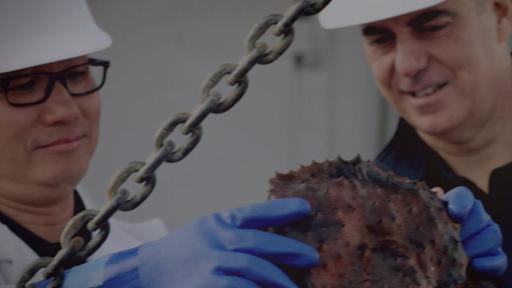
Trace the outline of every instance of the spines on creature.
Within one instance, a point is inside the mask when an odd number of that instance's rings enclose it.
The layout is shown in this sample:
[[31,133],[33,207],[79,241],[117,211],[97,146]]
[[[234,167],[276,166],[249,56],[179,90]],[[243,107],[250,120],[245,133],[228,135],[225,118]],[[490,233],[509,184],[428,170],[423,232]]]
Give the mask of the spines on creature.
[[270,198],[290,197],[301,197],[309,201],[312,207],[312,215],[291,225],[276,227],[271,231],[289,236],[310,244],[317,248],[321,256],[322,265],[308,270],[294,270],[284,268],[300,287],[320,288],[411,287],[417,288],[448,287],[484,287],[477,284],[468,284],[466,273],[468,259],[464,252],[460,241],[458,225],[450,220],[445,210],[443,202],[422,183],[399,177],[379,167],[371,162],[364,162],[359,157],[348,162],[338,157],[335,161],[316,162],[285,174],[279,174],[271,180]]

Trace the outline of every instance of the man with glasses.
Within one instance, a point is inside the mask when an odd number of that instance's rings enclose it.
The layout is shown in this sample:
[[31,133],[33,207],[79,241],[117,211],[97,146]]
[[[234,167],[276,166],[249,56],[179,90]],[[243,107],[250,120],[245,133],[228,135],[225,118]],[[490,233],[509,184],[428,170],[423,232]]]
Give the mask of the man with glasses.
[[[60,248],[59,237],[67,220],[85,208],[75,188],[86,171],[97,142],[100,111],[99,90],[105,82],[108,62],[90,58],[88,54],[104,49],[110,45],[110,38],[96,26],[84,0],[0,0],[0,67],[0,287],[14,284],[25,266],[39,256],[53,257]],[[280,267],[311,267],[320,263],[317,250],[303,243],[265,231],[267,227],[285,224],[309,215],[310,205],[302,199],[289,198],[275,200],[207,215],[157,240],[152,235],[131,235],[129,225],[112,220],[110,238],[86,263],[65,263],[66,275],[63,287],[296,287]],[[470,268],[490,276],[500,275],[506,267],[506,260],[501,249],[501,235],[499,229],[467,190],[449,191],[446,198],[448,213],[462,224],[462,231],[474,231],[469,239],[464,239],[465,248],[472,260]],[[48,281],[38,282],[37,287],[45,287]],[[409,0],[414,4],[428,0]],[[146,222],[145,226],[158,225]]]
[[[109,62],[92,58],[86,55],[108,48],[111,38],[96,26],[85,0],[0,0],[0,122],[0,287],[13,287],[27,266],[38,257],[54,257],[61,248],[59,241],[62,230],[72,217],[85,209],[79,194],[75,189],[87,169],[98,140],[100,101],[98,91],[105,83]],[[299,242],[256,229],[280,223],[285,223],[307,215],[310,206],[301,199],[284,199],[214,214],[200,219],[174,233],[154,242],[166,232],[159,221],[145,221],[142,234],[140,227],[111,219],[109,237],[99,250],[91,256],[88,263],[64,263],[64,268],[69,269],[63,287],[248,287],[257,283],[270,287],[289,287],[293,284],[272,262],[298,266],[308,266],[318,262],[318,253],[312,248]],[[83,236],[87,242],[90,236],[84,230]],[[48,282],[39,282],[38,287],[45,287]],[[109,256],[102,256],[117,251],[123,251]]]
[[[92,58],[86,55],[107,48],[111,42],[110,37],[95,25],[85,0],[55,0],[41,1],[19,0],[1,0],[0,6],[0,89],[0,287],[14,284],[28,264],[39,257],[54,257],[61,248],[59,241],[62,230],[71,217],[85,209],[79,194],[75,189],[87,169],[98,140],[100,110],[101,106],[98,91],[105,83],[110,62]],[[143,224],[152,234],[138,233],[139,226],[112,220],[110,238],[97,252],[94,257],[133,247],[165,235],[165,229],[161,221],[150,221]],[[67,268],[81,263],[64,263]],[[88,240],[89,234],[79,232]]]

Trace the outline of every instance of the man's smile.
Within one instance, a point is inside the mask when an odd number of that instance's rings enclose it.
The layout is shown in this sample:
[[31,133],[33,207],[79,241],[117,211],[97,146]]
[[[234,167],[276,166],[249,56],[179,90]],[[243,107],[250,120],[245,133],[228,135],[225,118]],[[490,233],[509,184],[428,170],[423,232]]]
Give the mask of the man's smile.
[[432,85],[430,85],[420,89],[414,90],[399,90],[402,94],[406,94],[411,96],[415,98],[422,98],[430,96],[434,94],[442,89],[448,85],[448,82],[441,82],[443,83]]

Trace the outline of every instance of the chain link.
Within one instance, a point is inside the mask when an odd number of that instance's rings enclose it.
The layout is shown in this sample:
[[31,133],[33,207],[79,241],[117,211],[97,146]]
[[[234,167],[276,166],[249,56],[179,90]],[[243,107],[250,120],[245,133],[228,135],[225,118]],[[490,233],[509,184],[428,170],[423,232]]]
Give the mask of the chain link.
[[279,36],[287,31],[292,29],[292,25],[302,16],[305,10],[309,8],[309,2],[305,1],[300,1],[291,6],[287,9],[283,15],[283,17],[276,25],[273,32],[275,36]]
[[304,16],[312,16],[319,13],[320,12],[332,1],[330,0],[305,0],[307,1],[301,0],[293,0],[296,2],[303,2],[307,4],[307,9],[302,12],[303,17]]
[[[133,161],[128,164],[124,169],[116,173],[108,188],[108,192],[107,193],[110,199],[114,199],[119,192],[122,185],[126,183],[127,179],[132,175],[140,171],[146,164],[141,161]],[[130,211],[138,207],[152,192],[155,186],[156,182],[156,175],[151,175],[151,177],[142,183],[142,189],[136,194],[132,197],[125,200],[119,203],[119,211]]]
[[[99,211],[90,209],[88,209],[81,212],[71,219],[63,230],[60,241],[61,245],[64,249],[69,246],[78,248],[73,250],[77,259],[85,259],[94,253],[103,244],[107,237],[110,229],[108,221],[103,223],[98,227],[98,231],[95,235],[91,234],[97,230],[87,230],[91,240],[84,245],[78,246],[74,239],[80,239],[84,241],[82,237],[78,235],[86,227],[89,222],[99,215]],[[64,260],[69,257],[63,256]]]
[[33,261],[26,269],[19,279],[16,285],[16,288],[21,288],[26,287],[31,288],[35,288],[35,285],[31,284],[27,286],[27,284],[40,270],[45,268],[52,262],[53,258],[49,257],[42,257]]
[[129,194],[128,190],[124,189],[120,189],[113,197],[110,197],[110,201],[105,204],[99,212],[87,225],[87,229],[90,231],[94,231],[99,229],[103,224],[103,223],[107,222],[109,218],[119,210],[121,205],[129,198]]
[[64,247],[60,250],[58,252],[51,263],[47,266],[43,274],[44,278],[48,278],[57,276],[61,276],[63,272],[61,267],[63,266],[62,263],[68,259],[73,253],[77,253],[84,245],[84,239],[81,237],[76,237],[72,239],[67,244],[62,246]]
[[[212,94],[212,89],[216,87],[224,77],[230,74],[237,69],[237,65],[228,63],[222,65],[214,72],[210,74],[202,86],[201,93],[201,102],[206,101]],[[237,85],[232,92],[225,100],[221,101],[218,105],[212,112],[213,113],[218,114],[226,112],[234,106],[241,98],[247,90],[249,83],[248,77],[244,76],[237,79],[231,86]]]
[[[168,156],[165,161],[171,163],[177,162],[182,160],[196,147],[200,140],[202,136],[202,127],[198,124],[193,131],[186,131],[190,133],[184,134],[185,135],[189,135],[188,141],[184,145],[177,149],[171,152]],[[186,123],[193,115],[189,113],[178,113],[161,127],[158,132],[155,142],[155,147],[160,150],[164,145],[165,139],[169,137],[179,125]]]
[[240,60],[237,66],[228,78],[227,80],[229,85],[234,85],[240,81],[240,79],[246,78],[247,73],[257,64],[263,60],[267,54],[267,44],[263,43],[258,43],[255,48],[250,51],[244,56]]
[[[249,53],[257,47],[257,42],[271,27],[276,25],[280,21],[285,17],[279,14],[274,14],[268,16],[263,19],[263,21],[253,27],[246,41],[245,47],[246,53]],[[280,41],[272,48],[266,51],[264,56],[258,61],[258,64],[269,64],[273,62],[279,58],[290,46],[294,39],[294,32],[293,28],[289,27],[281,36]]]
[[[73,217],[63,231],[60,239],[62,248],[54,258],[40,258],[29,265],[19,279],[15,287],[19,288],[35,286],[27,283],[42,269],[44,278],[53,278],[48,287],[60,287],[64,278],[62,263],[69,259],[84,260],[95,252],[104,242],[108,236],[110,227],[108,219],[118,211],[129,211],[138,207],[152,192],[156,184],[156,171],[164,162],[173,163],[183,160],[198,144],[202,136],[202,128],[201,124],[211,113],[218,114],[226,112],[232,108],[243,96],[247,90],[249,82],[247,75],[256,64],[269,64],[277,60],[290,46],[294,39],[294,33],[293,24],[301,17],[310,16],[318,13],[329,4],[331,0],[295,0],[293,5],[288,8],[283,15],[277,14],[269,15],[253,27],[248,35],[245,45],[246,54],[235,64],[223,64],[214,72],[208,76],[202,86],[200,102],[191,113],[179,113],[163,124],[157,132],[155,140],[155,151],[149,155],[145,161],[134,161],[130,163],[122,170],[116,173],[107,190],[109,200],[100,211],[88,209]],[[232,91],[224,100],[218,92],[212,91],[226,76],[228,85],[234,86]],[[135,182],[141,185],[141,191],[130,197],[131,193],[122,187],[134,173]],[[169,139],[176,129],[181,124],[181,134],[188,136],[188,140],[180,147],[176,147],[175,142]],[[271,48],[264,42],[258,42],[261,38],[273,26],[272,34],[280,38],[277,44]],[[76,235],[86,230],[91,238],[86,244],[83,237]]]

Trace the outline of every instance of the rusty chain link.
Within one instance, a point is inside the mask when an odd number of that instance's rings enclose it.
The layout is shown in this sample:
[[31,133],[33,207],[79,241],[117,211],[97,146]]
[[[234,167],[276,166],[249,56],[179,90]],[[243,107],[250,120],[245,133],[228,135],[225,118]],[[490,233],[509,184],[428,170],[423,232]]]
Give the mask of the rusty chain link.
[[[318,13],[329,4],[331,0],[295,0],[293,4],[282,14],[269,15],[251,29],[246,40],[245,46],[246,54],[239,60],[238,64],[227,63],[220,66],[214,73],[210,74],[202,85],[200,102],[191,113],[179,113],[163,124],[157,132],[155,140],[155,151],[144,161],[132,161],[122,170],[114,175],[107,191],[109,200],[100,211],[89,209],[83,211],[72,218],[63,230],[60,241],[62,248],[53,258],[44,257],[36,260],[28,266],[18,281],[16,287],[36,287],[32,284],[27,284],[42,268],[44,278],[52,278],[48,287],[60,287],[64,279],[62,263],[67,260],[85,260],[91,255],[104,243],[109,233],[109,218],[118,211],[129,211],[138,207],[152,192],[156,183],[156,171],[164,162],[173,163],[183,160],[198,144],[202,136],[202,128],[201,124],[211,113],[218,114],[226,112],[232,108],[243,96],[247,90],[249,82],[247,75],[256,64],[265,65],[276,61],[290,46],[294,39],[294,33],[293,24],[301,17],[314,15]],[[232,92],[223,99],[219,93],[211,91],[226,77],[227,84],[234,87]],[[182,134],[189,137],[185,144],[179,147],[169,138],[180,124]],[[280,37],[279,42],[271,49],[266,42],[258,42],[271,27],[275,27],[271,32],[275,37]],[[131,193],[126,189],[121,188],[134,173],[134,182],[142,186],[140,191],[130,198]],[[86,243],[83,237],[78,235],[79,231],[83,233],[84,229],[91,240]]]

